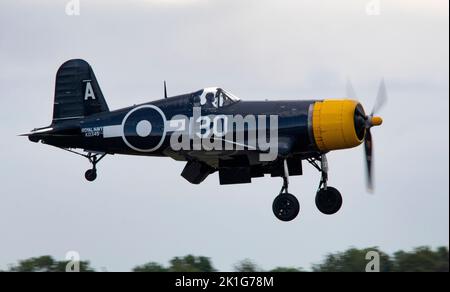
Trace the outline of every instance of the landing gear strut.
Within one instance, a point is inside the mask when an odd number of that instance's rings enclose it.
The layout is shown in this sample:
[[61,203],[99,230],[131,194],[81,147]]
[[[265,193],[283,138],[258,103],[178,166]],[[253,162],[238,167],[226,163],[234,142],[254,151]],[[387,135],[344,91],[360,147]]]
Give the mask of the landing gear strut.
[[288,170],[287,161],[284,161],[284,167],[283,186],[281,190],[279,195],[275,198],[272,207],[274,214],[279,220],[287,222],[287,221],[291,221],[296,218],[300,210],[300,206],[299,202],[296,197],[288,192],[289,178],[289,174]]
[[85,173],[85,177],[87,181],[92,182],[96,180],[97,176],[97,170],[96,165],[107,155],[105,154],[97,154],[87,153],[89,154],[84,156],[87,158],[92,165],[92,169],[87,170]]
[[56,147],[58,148],[77,155],[87,158],[92,165],[92,168],[86,171],[85,174],[85,179],[90,182],[92,182],[96,180],[97,176],[97,170],[96,165],[108,154],[106,153],[95,153],[86,151],[88,154],[79,153],[79,152],[72,150],[68,148]]
[[[328,163],[326,155],[322,155],[319,159],[310,159],[308,160],[314,167],[320,171],[322,175],[318,191],[316,195],[315,202],[317,207],[321,213],[328,215],[332,215],[336,213],[341,209],[343,201],[342,196],[339,191],[335,188],[328,186]],[[320,167],[317,163],[318,160],[320,163]]]

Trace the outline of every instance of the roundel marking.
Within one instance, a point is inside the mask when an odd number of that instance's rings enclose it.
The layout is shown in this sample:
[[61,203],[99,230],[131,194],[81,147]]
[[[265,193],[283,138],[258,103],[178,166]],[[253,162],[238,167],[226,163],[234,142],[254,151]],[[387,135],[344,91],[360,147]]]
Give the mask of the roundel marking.
[[146,120],[139,121],[136,127],[136,132],[138,136],[144,138],[144,137],[148,137],[150,135],[152,130],[152,126],[150,122]]
[[122,138],[125,144],[132,149],[139,152],[152,152],[157,150],[162,144],[166,136],[166,117],[163,111],[159,108],[153,105],[143,105],[133,109],[126,114],[122,122],[121,129]]

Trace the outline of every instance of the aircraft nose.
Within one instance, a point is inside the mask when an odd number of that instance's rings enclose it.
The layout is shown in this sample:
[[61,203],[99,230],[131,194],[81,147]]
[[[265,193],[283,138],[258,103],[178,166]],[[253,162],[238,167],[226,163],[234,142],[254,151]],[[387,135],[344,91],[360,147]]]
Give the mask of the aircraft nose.
[[325,100],[315,103],[313,111],[313,119],[312,126],[314,138],[317,146],[320,151],[328,151],[351,148],[360,145],[365,139],[367,119],[363,108],[357,101],[346,99],[341,100]]

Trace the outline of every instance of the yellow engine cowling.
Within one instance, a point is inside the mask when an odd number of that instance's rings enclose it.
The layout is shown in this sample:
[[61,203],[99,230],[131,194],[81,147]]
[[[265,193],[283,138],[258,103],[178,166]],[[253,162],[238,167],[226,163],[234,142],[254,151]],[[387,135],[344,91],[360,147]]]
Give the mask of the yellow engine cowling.
[[357,126],[355,123],[355,117],[357,114],[357,110],[363,113],[364,111],[361,106],[357,101],[346,99],[342,99],[340,100],[326,100],[315,103],[313,107],[312,128],[315,142],[319,150],[325,152],[333,150],[352,148],[358,146],[363,142],[365,134],[365,129],[356,130]]

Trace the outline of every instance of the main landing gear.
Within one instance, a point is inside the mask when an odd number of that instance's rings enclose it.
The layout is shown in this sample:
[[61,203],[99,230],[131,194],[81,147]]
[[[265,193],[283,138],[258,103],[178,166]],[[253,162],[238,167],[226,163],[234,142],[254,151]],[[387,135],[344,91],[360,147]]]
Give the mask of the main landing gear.
[[294,196],[288,192],[289,178],[289,174],[288,169],[287,162],[285,159],[284,163],[284,167],[283,186],[279,195],[275,199],[272,207],[274,214],[279,220],[287,222],[287,221],[291,221],[296,218],[299,213],[300,209],[300,205],[298,199]]
[[[322,173],[322,176],[318,191],[316,195],[315,201],[316,205],[320,212],[326,215],[332,215],[336,213],[341,209],[343,202],[342,196],[340,192],[335,188],[328,186],[328,163],[326,155],[322,155],[319,159],[308,159],[308,162],[311,164]],[[318,160],[320,163],[320,167],[317,163]]]
[[[341,209],[343,201],[342,197],[339,191],[332,187],[328,186],[328,162],[326,156],[323,155],[318,158],[307,159],[308,162],[321,172],[322,175],[319,187],[315,200],[316,205],[320,212],[327,215],[331,215],[336,213]],[[284,167],[283,186],[279,194],[274,201],[272,207],[274,214],[279,220],[287,222],[287,221],[291,221],[298,216],[300,209],[300,205],[298,199],[288,192],[289,178],[289,173],[287,163],[285,160]]]
[[316,195],[316,204],[317,208],[321,212],[326,215],[332,215],[337,213],[341,209],[342,205],[342,196],[340,192],[336,189],[332,187],[328,186],[328,161],[326,156],[322,155],[319,159],[320,163],[320,167],[316,162],[317,160],[311,159],[307,160],[322,173],[322,178],[320,181],[319,189]]

